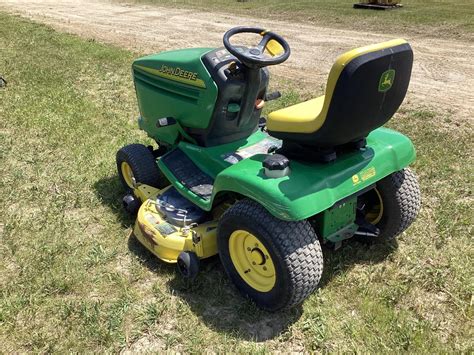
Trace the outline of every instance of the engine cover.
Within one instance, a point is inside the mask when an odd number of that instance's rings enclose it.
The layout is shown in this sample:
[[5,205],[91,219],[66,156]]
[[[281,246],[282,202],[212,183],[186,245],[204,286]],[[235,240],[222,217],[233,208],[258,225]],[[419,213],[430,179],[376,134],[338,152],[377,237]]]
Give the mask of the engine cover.
[[182,138],[195,141],[198,145],[208,147],[229,143],[247,137],[257,129],[262,107],[256,107],[255,102],[264,99],[269,79],[269,74],[266,68],[259,69],[256,75],[250,75],[248,70],[223,47],[215,49],[207,48],[194,48],[163,52],[140,58],[134,61],[132,68],[140,115],[138,122],[140,128],[158,143],[174,145]]

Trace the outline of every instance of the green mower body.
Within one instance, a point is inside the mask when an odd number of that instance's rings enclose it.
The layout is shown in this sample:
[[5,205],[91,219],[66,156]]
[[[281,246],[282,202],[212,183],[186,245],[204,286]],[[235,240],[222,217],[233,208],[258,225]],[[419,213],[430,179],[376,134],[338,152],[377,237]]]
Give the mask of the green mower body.
[[346,155],[330,164],[321,163],[291,162],[291,175],[279,178],[269,178],[265,176],[262,164],[269,147],[282,143],[259,130],[246,139],[220,146],[206,148],[183,142],[179,143],[178,148],[186,154],[197,166],[214,180],[212,195],[209,199],[201,198],[181,184],[167,168],[165,164],[158,161],[159,166],[165,175],[181,193],[202,209],[210,211],[219,195],[231,192],[257,201],[276,217],[288,221],[296,221],[306,219],[327,209],[337,202],[366,189],[385,177],[408,166],[415,158],[415,151],[412,143],[407,137],[391,129],[379,128],[368,135],[368,149]]
[[[137,59],[133,64],[134,81],[141,115],[138,121],[139,127],[155,140],[178,148],[188,156],[198,168],[215,180],[211,198],[203,199],[181,184],[167,167],[158,160],[158,165],[171,183],[184,195],[201,208],[208,211],[212,209],[215,197],[226,192],[232,192],[258,201],[276,217],[290,221],[306,219],[332,206],[338,201],[366,188],[392,173],[408,166],[415,158],[415,151],[412,143],[406,136],[386,128],[375,129],[367,138],[367,148],[344,156],[331,164],[292,161],[291,175],[276,179],[267,178],[263,172],[262,162],[269,148],[282,146],[280,141],[259,130],[246,137],[229,143],[208,147],[199,146],[186,130],[206,129],[211,121],[218,95],[218,87],[201,60],[209,52],[223,52],[224,60],[231,55],[223,49],[196,48],[165,52]],[[229,101],[223,110],[231,111],[239,108],[239,103]],[[229,112],[226,116],[236,116],[236,112]]]
[[[415,218],[420,205],[417,180],[407,167],[415,160],[415,149],[409,138],[398,132],[381,126],[395,114],[405,95],[411,72],[412,54],[410,46],[402,39],[352,50],[338,58],[330,73],[324,96],[271,113],[267,120],[261,117],[263,103],[279,96],[268,92],[269,74],[267,66],[281,63],[288,58],[290,50],[286,41],[275,33],[255,28],[234,28],[224,35],[224,48],[199,48],[170,51],[139,58],[131,65],[140,113],[138,124],[160,147],[156,150],[135,144],[122,148],[117,154],[117,165],[121,181],[134,193],[123,198],[128,210],[139,213],[133,232],[141,242],[163,261],[177,264],[184,277],[195,277],[198,260],[218,253],[229,276],[241,291],[263,308],[273,310],[294,306],[310,294],[318,284],[322,270],[322,255],[319,243],[331,242],[338,247],[343,240],[356,236],[372,239],[380,237],[393,238],[407,228]],[[240,32],[256,33],[263,38],[258,46],[250,48],[230,44],[229,37]]]

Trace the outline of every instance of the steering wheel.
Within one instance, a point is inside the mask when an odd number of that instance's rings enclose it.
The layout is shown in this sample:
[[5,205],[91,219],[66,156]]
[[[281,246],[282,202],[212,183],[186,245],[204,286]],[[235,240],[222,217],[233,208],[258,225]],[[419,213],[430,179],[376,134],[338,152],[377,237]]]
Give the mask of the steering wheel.
[[[253,27],[236,27],[231,29],[224,34],[223,41],[224,45],[227,50],[244,64],[250,67],[256,68],[279,64],[287,60],[291,53],[289,45],[285,39],[276,33],[261,28]],[[230,43],[230,38],[239,33],[253,33],[258,34],[263,37],[256,47],[248,48],[236,47]],[[270,57],[264,54],[267,45],[270,41],[274,41],[280,45],[283,52],[279,53],[274,53],[277,55]]]

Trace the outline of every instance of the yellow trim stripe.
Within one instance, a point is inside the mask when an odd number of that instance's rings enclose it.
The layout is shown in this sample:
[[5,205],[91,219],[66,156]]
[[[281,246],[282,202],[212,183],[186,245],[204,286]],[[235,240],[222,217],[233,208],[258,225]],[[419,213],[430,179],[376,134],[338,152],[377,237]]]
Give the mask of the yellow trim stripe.
[[[332,97],[336,84],[343,69],[354,59],[365,54],[393,47],[408,43],[402,39],[393,40],[367,46],[354,49],[345,53],[338,57],[329,74],[326,90],[324,97],[324,102],[322,109],[311,112],[304,115],[299,115],[303,108],[296,107],[305,103],[297,104],[268,114],[267,127],[270,131],[300,133],[312,133],[318,130],[324,123],[326,119]],[[313,109],[321,108],[316,104],[318,99],[312,99],[313,103],[308,102],[307,109],[312,103]]]
[[165,73],[162,72],[156,69],[146,67],[138,65],[135,65],[135,67],[141,70],[146,72],[160,77],[166,79],[193,86],[201,88],[206,88],[206,86],[203,80],[201,79],[192,80],[173,75]]

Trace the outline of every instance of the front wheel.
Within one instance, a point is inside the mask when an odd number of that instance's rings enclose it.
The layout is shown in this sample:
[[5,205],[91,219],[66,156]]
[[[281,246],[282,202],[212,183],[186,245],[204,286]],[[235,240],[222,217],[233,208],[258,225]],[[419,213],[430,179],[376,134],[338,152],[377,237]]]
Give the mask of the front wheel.
[[272,215],[260,205],[253,201],[246,199],[238,202],[226,211],[219,222],[218,233],[218,242],[219,254],[226,273],[240,291],[254,301],[259,307],[271,311],[292,307],[300,303],[315,290],[321,278],[323,267],[323,257],[320,245],[316,234],[308,221],[289,222],[280,220]]
[[161,188],[167,185],[166,179],[159,169],[152,151],[142,144],[130,144],[120,149],[116,155],[116,161],[118,174],[121,181],[125,188],[133,190],[137,184],[146,184],[157,188]]

